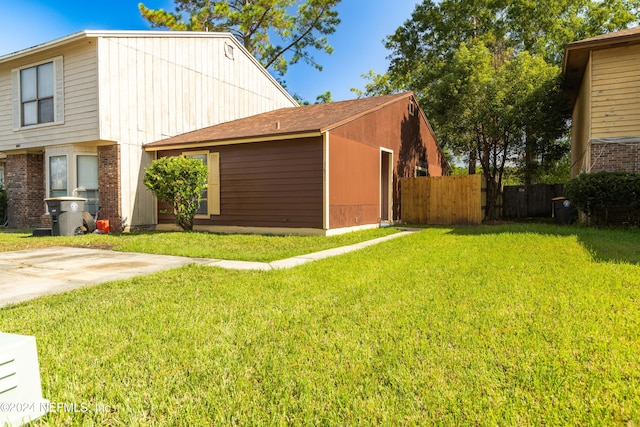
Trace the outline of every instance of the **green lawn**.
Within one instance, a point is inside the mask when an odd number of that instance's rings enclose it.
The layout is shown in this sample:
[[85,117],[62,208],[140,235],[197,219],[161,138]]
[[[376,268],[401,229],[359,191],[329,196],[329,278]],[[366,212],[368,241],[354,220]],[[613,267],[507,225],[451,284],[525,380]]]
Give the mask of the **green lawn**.
[[10,251],[55,246],[68,246],[104,248],[120,251],[220,259],[267,262],[352,244],[399,232],[393,228],[380,228],[349,233],[330,237],[318,236],[294,236],[223,234],[218,234],[199,232],[160,232],[128,233],[108,235],[90,234],[79,236],[33,237],[30,232],[14,232],[10,230],[0,233],[0,251]]
[[640,425],[640,230],[590,230],[577,227],[514,225],[493,227],[431,228],[363,250],[289,269],[266,272],[232,271],[194,265],[146,277],[106,284],[0,309],[0,331],[37,336],[44,395],[51,400],[111,408],[110,412],[52,413],[39,425],[503,425]]

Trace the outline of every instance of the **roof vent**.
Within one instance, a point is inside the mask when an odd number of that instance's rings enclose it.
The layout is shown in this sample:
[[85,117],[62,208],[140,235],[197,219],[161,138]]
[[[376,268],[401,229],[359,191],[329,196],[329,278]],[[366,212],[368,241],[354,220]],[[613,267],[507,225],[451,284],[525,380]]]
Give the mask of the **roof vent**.
[[409,114],[413,116],[415,113],[415,105],[413,101],[410,101],[409,104]]
[[0,407],[8,409],[0,411],[0,425],[7,425],[20,426],[46,414],[49,408],[49,401],[42,398],[41,384],[35,337],[3,333],[0,334]]
[[276,130],[279,130],[281,126],[280,123],[280,121],[276,121]]
[[234,60],[234,47],[230,44],[226,42],[225,41],[224,50],[225,56],[229,59]]

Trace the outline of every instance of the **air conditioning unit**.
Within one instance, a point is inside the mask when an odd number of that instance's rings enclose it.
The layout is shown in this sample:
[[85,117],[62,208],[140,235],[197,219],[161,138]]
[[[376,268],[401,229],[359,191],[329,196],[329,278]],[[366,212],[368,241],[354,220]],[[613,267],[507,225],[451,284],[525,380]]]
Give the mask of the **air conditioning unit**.
[[50,402],[42,397],[40,375],[35,337],[4,333],[0,333],[0,426],[20,426],[47,414]]

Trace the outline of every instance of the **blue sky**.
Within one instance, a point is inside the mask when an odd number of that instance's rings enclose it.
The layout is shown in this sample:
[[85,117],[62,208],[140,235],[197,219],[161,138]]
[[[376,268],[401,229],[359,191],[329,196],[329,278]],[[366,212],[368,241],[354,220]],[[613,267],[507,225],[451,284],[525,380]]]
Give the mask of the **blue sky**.
[[[363,88],[365,83],[361,76],[371,70],[380,73],[387,71],[388,62],[387,57],[389,53],[383,46],[382,40],[409,18],[419,0],[343,0],[337,8],[342,21],[334,34],[328,38],[334,49],[332,56],[314,52],[314,57],[324,68],[322,72],[302,63],[291,66],[285,78],[288,90],[299,95],[307,101],[314,102],[317,95],[330,90],[334,100],[352,99],[355,95],[349,90],[353,87]],[[142,30],[151,28],[138,12],[138,0],[83,1],[79,0],[0,0],[0,8],[3,12],[0,30],[0,56],[83,30]],[[172,0],[145,0],[144,4],[150,8],[174,9]]]

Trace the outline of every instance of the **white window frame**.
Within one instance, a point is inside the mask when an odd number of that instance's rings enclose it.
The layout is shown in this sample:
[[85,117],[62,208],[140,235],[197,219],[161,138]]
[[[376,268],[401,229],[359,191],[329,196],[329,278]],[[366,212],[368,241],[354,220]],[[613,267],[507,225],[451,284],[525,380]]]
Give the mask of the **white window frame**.
[[[12,102],[13,124],[14,131],[21,131],[62,124],[64,123],[64,92],[63,69],[63,57],[59,56],[30,64],[11,70],[12,86]],[[40,123],[23,126],[21,90],[21,71],[27,69],[39,66],[48,63],[53,63],[53,67],[54,91],[53,96],[54,120],[51,122]]]
[[[69,153],[56,153],[54,154],[49,154],[46,159],[47,183],[47,197],[55,197],[68,196],[69,194],[70,176]],[[51,159],[56,157],[65,157],[66,169],[66,187],[64,195],[58,195],[54,196],[52,193],[51,182]],[[60,191],[59,189],[55,191]]]
[[[207,162],[206,164],[208,173],[207,174],[207,183],[208,185],[210,175],[209,170],[209,151],[192,151],[188,152],[183,152],[181,156],[188,158],[195,158],[195,156],[204,156]],[[203,206],[207,208],[205,213],[196,213],[195,218],[208,219],[210,215],[209,202],[209,189],[207,185],[207,195],[206,202]]]
[[[100,205],[99,184],[99,164],[97,164],[96,172],[98,175],[98,184],[96,188],[85,188],[84,190],[80,190],[79,173],[79,157],[93,157],[98,160],[98,153],[81,153],[73,153],[74,163],[74,187],[71,191],[73,197],[74,196],[85,198],[90,201],[85,191],[96,191],[95,206],[95,211],[99,210]],[[85,210],[89,211],[93,216],[96,213],[88,210],[87,203],[85,203]],[[78,190],[74,195],[74,192],[76,189]]]
[[207,204],[207,214],[196,214],[194,218],[203,219],[208,219],[212,216],[220,215],[220,157],[219,152],[199,151],[187,151],[182,153],[182,157],[192,157],[198,155],[203,155],[207,156]]
[[[74,189],[78,188],[78,179],[77,160],[78,156],[98,156],[97,152],[95,148],[83,147],[67,145],[68,146],[59,146],[50,148],[46,148],[45,159],[46,193],[46,197],[50,197],[51,192],[50,171],[50,157],[63,156],[63,155],[67,157],[67,196],[75,196]],[[98,206],[99,204],[100,195],[98,191]],[[76,195],[82,198],[82,195],[78,194]]]

